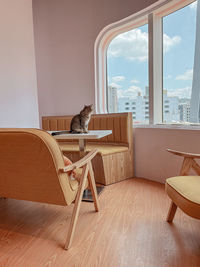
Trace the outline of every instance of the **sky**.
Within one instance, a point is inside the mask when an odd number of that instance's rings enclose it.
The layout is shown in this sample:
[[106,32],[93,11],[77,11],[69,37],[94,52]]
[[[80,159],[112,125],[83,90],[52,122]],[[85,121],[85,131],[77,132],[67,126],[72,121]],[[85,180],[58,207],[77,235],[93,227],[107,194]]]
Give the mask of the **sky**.
[[[163,18],[163,88],[168,91],[168,96],[177,96],[180,98],[191,98],[191,93],[192,81],[194,57],[196,26],[196,2],[195,2]],[[107,64],[108,84],[118,88],[118,97],[129,96],[136,96],[140,91],[144,96],[145,86],[148,86],[148,26],[147,24],[119,35],[112,40],[108,48],[107,55]]]

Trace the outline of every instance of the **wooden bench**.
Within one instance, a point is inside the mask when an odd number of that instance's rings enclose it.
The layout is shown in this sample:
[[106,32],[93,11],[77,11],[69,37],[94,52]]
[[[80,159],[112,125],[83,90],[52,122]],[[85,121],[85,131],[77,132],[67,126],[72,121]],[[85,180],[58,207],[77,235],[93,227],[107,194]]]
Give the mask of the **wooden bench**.
[[[96,182],[106,185],[114,183],[134,176],[133,149],[132,119],[132,113],[117,113],[113,114],[96,114],[92,115],[89,125],[89,130],[112,130],[112,134],[99,140],[91,140],[86,142],[86,152],[90,151],[95,148],[97,148],[99,152],[93,161],[93,165]],[[72,116],[46,116],[42,118],[42,128],[47,131],[62,130],[69,130]],[[79,151],[78,142],[74,142],[74,140],[58,140],[62,153],[74,162],[80,158]]]

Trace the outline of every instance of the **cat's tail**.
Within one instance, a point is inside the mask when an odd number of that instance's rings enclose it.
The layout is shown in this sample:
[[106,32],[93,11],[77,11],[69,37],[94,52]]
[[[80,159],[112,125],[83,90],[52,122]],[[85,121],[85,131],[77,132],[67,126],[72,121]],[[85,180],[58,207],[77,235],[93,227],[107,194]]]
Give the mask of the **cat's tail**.
[[70,131],[56,131],[51,133],[52,136],[65,134],[70,133],[72,132]]
[[72,130],[70,131],[69,132],[69,133],[74,134],[81,134],[82,132]]

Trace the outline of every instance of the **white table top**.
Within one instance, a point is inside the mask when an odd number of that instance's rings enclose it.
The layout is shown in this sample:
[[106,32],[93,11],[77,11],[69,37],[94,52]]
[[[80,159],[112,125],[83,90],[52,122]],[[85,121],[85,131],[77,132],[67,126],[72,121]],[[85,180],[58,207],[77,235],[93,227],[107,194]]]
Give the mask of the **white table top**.
[[[87,133],[74,134],[70,133],[65,133],[58,135],[57,135],[52,136],[56,139],[99,139],[111,134],[112,134],[112,130],[92,130]],[[48,131],[48,133],[52,134],[54,132],[61,132],[59,131]],[[64,132],[66,132],[65,130]]]

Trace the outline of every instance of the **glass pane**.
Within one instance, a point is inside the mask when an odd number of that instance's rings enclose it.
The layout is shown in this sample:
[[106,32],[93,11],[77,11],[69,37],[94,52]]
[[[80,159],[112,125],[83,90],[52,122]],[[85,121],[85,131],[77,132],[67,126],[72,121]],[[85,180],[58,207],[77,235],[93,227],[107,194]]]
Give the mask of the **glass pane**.
[[170,123],[184,123],[190,121],[190,104],[192,84],[195,45],[196,25],[196,0],[195,2],[167,16],[163,17],[163,122]]
[[147,24],[138,28],[119,35],[113,39],[108,48],[107,55],[107,76],[108,84],[107,88],[108,110],[110,113],[115,112],[132,112],[134,123],[149,123],[149,101],[148,78],[148,26]]

